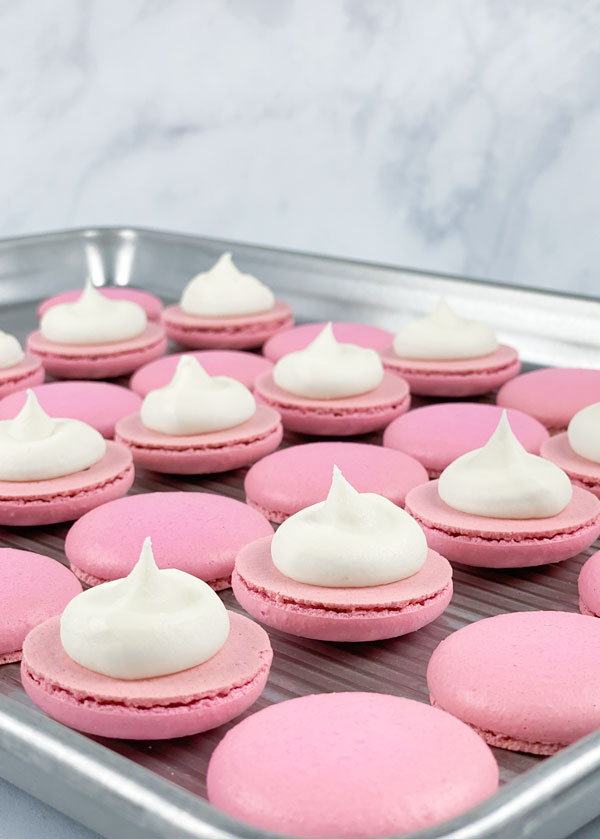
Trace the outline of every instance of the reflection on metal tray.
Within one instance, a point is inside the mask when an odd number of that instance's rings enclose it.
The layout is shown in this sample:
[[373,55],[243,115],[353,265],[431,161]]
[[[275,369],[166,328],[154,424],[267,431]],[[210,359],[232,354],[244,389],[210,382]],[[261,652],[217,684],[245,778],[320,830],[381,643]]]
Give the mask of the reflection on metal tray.
[[[404,319],[427,312],[441,293],[449,297],[467,315],[484,318],[496,326],[505,340],[516,345],[528,363],[600,366],[600,302],[381,267],[153,231],[103,229],[36,236],[0,241],[0,327],[23,337],[35,325],[35,301],[62,290],[79,286],[87,273],[97,282],[140,286],[173,301],[189,277],[210,264],[228,246],[244,269],[257,274],[293,305],[298,320],[319,319],[359,320],[393,329]],[[205,770],[212,751],[228,727],[175,741],[145,743],[94,740],[66,729],[34,709],[20,687],[18,664],[0,667],[0,775],[109,838],[212,839],[219,837],[268,837],[266,833],[238,823],[210,807],[205,800]],[[427,701],[425,669],[432,650],[447,634],[474,620],[506,611],[526,609],[577,609],[576,578],[584,555],[556,566],[507,572],[455,569],[455,594],[449,609],[435,623],[410,636],[369,644],[334,644],[298,639],[273,631],[274,663],[266,691],[250,713],[274,702],[313,692],[356,689],[392,693]],[[564,837],[600,813],[600,732],[547,760],[496,749],[504,785],[497,795],[462,816],[418,835],[451,839],[513,839],[517,837]],[[139,471],[133,492],[176,489],[209,491],[243,499],[243,470],[222,475],[181,479]],[[63,543],[67,525],[0,531],[0,544],[41,551],[64,562]],[[238,609],[230,591],[223,596],[229,608]]]

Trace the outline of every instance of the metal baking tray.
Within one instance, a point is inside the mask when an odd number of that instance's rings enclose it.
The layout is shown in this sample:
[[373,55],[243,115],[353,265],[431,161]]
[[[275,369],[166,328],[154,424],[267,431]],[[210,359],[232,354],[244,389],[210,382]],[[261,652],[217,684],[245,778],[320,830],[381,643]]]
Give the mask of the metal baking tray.
[[[35,324],[35,302],[52,293],[79,286],[88,274],[98,283],[132,285],[153,291],[169,302],[177,298],[186,280],[228,248],[243,268],[258,275],[294,306],[297,320],[358,320],[394,330],[401,321],[426,312],[443,293],[464,313],[492,322],[506,341],[517,346],[526,361],[537,365],[600,366],[600,301],[569,296],[156,231],[110,228],[69,231],[0,241],[0,327],[23,338]],[[89,738],[63,727],[34,708],[20,687],[17,664],[0,667],[0,775],[109,839],[264,839],[272,835],[242,824],[217,811],[205,801],[205,773],[210,754],[229,726],[200,735],[164,742],[125,742]],[[335,644],[297,639],[272,630],[274,661],[266,691],[250,713],[269,704],[313,692],[355,690],[387,692],[427,701],[425,669],[432,650],[445,636],[472,621],[506,611],[537,609],[577,609],[576,579],[584,556],[553,566],[508,572],[455,568],[455,595],[447,612],[433,624],[410,636],[369,644]],[[503,785],[496,795],[456,819],[419,833],[425,839],[516,839],[561,839],[600,814],[600,731],[546,760],[496,749]],[[243,470],[216,476],[181,479],[139,471],[133,491],[185,489],[221,493],[243,500]],[[0,545],[40,551],[64,562],[63,544],[68,525],[0,530]],[[222,595],[229,608],[238,609],[230,591]]]

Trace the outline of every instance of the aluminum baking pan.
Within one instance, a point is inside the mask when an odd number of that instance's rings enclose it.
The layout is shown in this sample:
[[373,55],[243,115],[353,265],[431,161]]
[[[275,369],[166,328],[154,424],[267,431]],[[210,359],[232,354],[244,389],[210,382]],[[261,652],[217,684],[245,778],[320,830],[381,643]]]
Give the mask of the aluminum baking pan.
[[[507,342],[517,345],[526,361],[541,364],[600,366],[599,301],[269,249],[150,230],[99,229],[62,232],[0,241],[0,326],[23,338],[35,323],[35,303],[44,296],[80,285],[87,273],[97,282],[136,285],[174,301],[188,279],[229,247],[243,268],[257,274],[293,305],[298,319],[357,319],[394,330],[402,320],[427,311],[442,293],[465,313],[491,321]],[[228,818],[205,802],[205,772],[212,750],[229,726],[194,737],[155,743],[102,740],[82,736],[50,720],[33,707],[20,687],[18,664],[0,667],[0,775],[110,839],[160,839],[233,837],[263,839],[269,835]],[[337,644],[303,640],[272,631],[275,659],[267,688],[253,711],[277,701],[313,692],[356,689],[388,692],[426,701],[425,669],[432,650],[447,634],[474,620],[505,611],[560,608],[577,611],[576,580],[584,555],[559,565],[508,572],[456,568],[455,595],[447,612],[434,623],[411,636],[363,645]],[[454,820],[423,832],[419,836],[452,839],[561,839],[600,814],[600,732],[547,759],[496,749],[503,786],[495,796]],[[243,470],[204,478],[160,476],[139,470],[133,491],[181,489],[215,492],[242,499]],[[42,528],[0,529],[0,545],[41,551],[62,561],[66,524]],[[223,595],[229,608],[237,608],[230,591]]]

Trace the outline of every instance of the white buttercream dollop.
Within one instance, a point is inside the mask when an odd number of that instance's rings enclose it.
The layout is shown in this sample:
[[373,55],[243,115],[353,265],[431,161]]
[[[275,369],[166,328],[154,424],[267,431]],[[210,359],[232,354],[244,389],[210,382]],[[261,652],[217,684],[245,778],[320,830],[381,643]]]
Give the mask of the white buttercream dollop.
[[359,395],[377,388],[382,382],[384,371],[380,356],[375,350],[337,341],[333,333],[332,324],[328,323],[311,343],[304,349],[287,354],[276,363],[273,374],[275,383],[281,388],[291,393],[308,398],[321,399],[337,399]]
[[181,309],[188,314],[205,317],[221,317],[246,315],[268,311],[273,308],[275,301],[274,293],[254,276],[240,272],[233,261],[231,252],[223,254],[209,270],[198,274],[186,286],[180,300]]
[[441,474],[438,484],[438,491],[441,499],[452,508],[470,514],[501,519],[540,519],[556,515],[566,508],[572,497],[572,485],[567,475],[555,464],[538,456],[528,453],[515,436],[504,411],[497,427],[485,446],[464,454],[451,463]]
[[0,330],[0,369],[4,369],[12,367],[20,363],[24,359],[25,354],[19,342],[15,336]]
[[175,436],[193,435],[217,431],[237,426],[245,422],[255,414],[256,403],[253,395],[243,384],[232,378],[224,376],[209,376],[194,356],[182,356],[171,381],[166,386],[149,392],[144,398],[141,409],[141,418],[143,425],[152,430]]
[[88,278],[82,293],[77,300],[71,303],[63,303],[50,307],[41,317],[40,328],[43,336],[50,341],[72,345],[98,345],[128,340],[141,334],[147,327],[147,317],[143,308],[132,301],[110,299],[101,294]]
[[600,402],[588,406],[576,413],[571,420],[567,429],[568,441],[572,449],[580,456],[595,463],[600,463]]
[[285,577],[307,584],[336,588],[353,588],[380,585],[399,581],[415,574],[425,563],[428,550],[424,534],[418,524],[402,509],[386,498],[373,493],[359,493],[343,476],[338,467],[334,467],[332,484],[326,500],[306,508],[291,516],[279,527],[272,540],[271,551],[273,563]]
[[397,332],[393,344],[396,356],[421,360],[456,360],[480,357],[495,352],[499,345],[494,330],[487,324],[462,318],[442,298],[429,316],[404,325]]
[[68,418],[52,418],[41,408],[33,390],[28,390],[24,406],[14,419],[0,421],[0,480],[22,482],[46,480],[70,475],[88,468],[102,459],[106,451],[106,442],[98,431],[82,421]]
[[62,646],[71,659],[90,670],[113,678],[129,680],[152,678],[179,672],[201,664],[214,656],[227,641],[230,627],[228,613],[218,595],[203,581],[181,570],[158,568],[153,557],[150,539],[146,538],[138,562],[126,578],[101,584],[78,595],[67,605],[60,619],[60,634]]

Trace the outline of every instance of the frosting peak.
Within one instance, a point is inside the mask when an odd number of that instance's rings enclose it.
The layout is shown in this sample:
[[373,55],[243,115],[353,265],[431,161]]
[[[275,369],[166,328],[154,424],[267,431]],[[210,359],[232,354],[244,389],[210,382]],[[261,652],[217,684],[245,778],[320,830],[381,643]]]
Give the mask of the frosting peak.
[[352,344],[338,342],[333,333],[332,324],[328,323],[306,348],[284,356],[276,363],[273,374],[275,383],[284,390],[307,398],[324,399],[338,399],[362,394],[377,388],[383,379],[383,365],[376,350],[363,348]]
[[420,527],[406,512],[387,499],[374,493],[359,493],[343,476],[338,467],[334,467],[331,487],[326,500],[298,512],[282,523],[272,539],[271,552],[273,562],[280,572],[289,578],[306,584],[338,588],[351,588],[380,585],[398,581],[414,574],[423,566],[427,556],[426,540]]
[[436,307],[430,315],[402,326],[394,338],[394,350],[397,356],[422,360],[453,360],[480,357],[494,352],[499,346],[494,330],[488,325],[475,321],[462,318],[441,297]]
[[199,273],[185,286],[180,303],[181,309],[188,314],[206,317],[222,317],[252,314],[267,311],[273,308],[276,301],[272,291],[254,276],[240,272],[233,261],[231,253],[225,252],[208,271]]
[[494,518],[511,519],[540,519],[556,515],[568,505],[572,496],[572,487],[568,476],[554,463],[527,452],[514,435],[505,411],[497,427],[485,446],[470,452],[458,458],[443,471],[438,482],[438,491],[441,499],[452,508],[470,514]]
[[0,421],[0,481],[34,481],[52,479],[72,474],[88,468],[103,458],[106,451],[106,442],[100,433],[85,423],[74,419],[52,418],[42,409],[33,390],[28,390],[24,406],[14,419]]
[[0,369],[4,369],[9,368],[18,364],[24,359],[25,354],[19,342],[16,337],[0,330]]
[[232,378],[224,376],[210,376],[193,355],[184,355],[180,359],[172,379],[168,385],[150,392],[144,398],[141,409],[141,420],[146,427],[159,432],[175,436],[195,435],[234,427],[245,422],[255,414],[256,404],[253,395],[243,384]]
[[584,408],[574,415],[569,424],[567,431],[569,444],[576,453],[582,457],[593,462],[600,463],[600,403],[595,403]]
[[220,598],[206,583],[191,575],[175,569],[160,570],[155,563],[150,538],[145,539],[138,562],[126,578],[101,584],[78,595],[66,606],[61,618],[60,631],[63,648],[74,661],[91,670],[117,679],[145,679],[178,672],[198,665],[211,658],[226,642],[229,632],[229,616]]
[[51,307],[43,314],[40,324],[42,335],[50,341],[74,345],[88,345],[111,343],[130,339],[139,335],[145,330],[147,323],[146,313],[142,307],[131,301],[110,299],[101,294],[88,278],[82,293],[77,300],[71,303],[62,303]]

